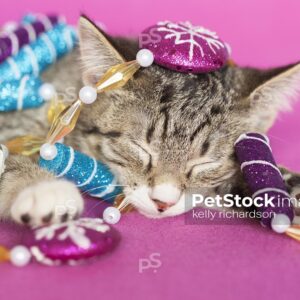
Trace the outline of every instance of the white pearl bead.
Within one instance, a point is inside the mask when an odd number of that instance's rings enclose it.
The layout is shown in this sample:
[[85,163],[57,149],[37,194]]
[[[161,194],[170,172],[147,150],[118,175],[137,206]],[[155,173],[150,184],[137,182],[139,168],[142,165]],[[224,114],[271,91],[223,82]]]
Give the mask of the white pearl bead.
[[86,104],[92,104],[97,98],[97,90],[94,88],[90,86],[85,86],[81,88],[79,92],[79,97],[82,102]]
[[136,56],[136,59],[140,66],[144,67],[148,67],[152,64],[154,60],[154,56],[152,52],[150,50],[146,49],[142,49],[140,50],[139,50]]
[[39,94],[43,99],[47,101],[53,99],[56,93],[55,89],[53,85],[49,83],[44,83],[39,89]]
[[51,145],[51,144],[46,143],[42,145],[40,149],[40,155],[43,159],[48,160],[52,160],[56,157],[57,153],[57,149],[55,145]]
[[7,147],[5,145],[1,144],[0,143],[0,147],[4,155],[4,158],[7,159],[9,155],[9,151]]
[[16,246],[10,250],[10,260],[13,265],[18,267],[22,267],[26,265],[30,262],[31,256],[31,254],[27,247],[21,246]]
[[291,224],[290,220],[287,215],[283,214],[276,214],[272,219],[271,224],[272,230],[278,233],[283,233],[289,228]]
[[110,224],[114,224],[118,223],[121,217],[121,213],[120,212],[117,208],[113,207],[109,207],[105,209],[103,213],[103,217],[104,221]]

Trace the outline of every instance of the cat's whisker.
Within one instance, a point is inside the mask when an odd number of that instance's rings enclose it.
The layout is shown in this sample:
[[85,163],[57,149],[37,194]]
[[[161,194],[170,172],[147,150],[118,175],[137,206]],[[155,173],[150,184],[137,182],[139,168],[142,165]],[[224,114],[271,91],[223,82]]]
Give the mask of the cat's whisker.
[[131,204],[136,207],[139,208],[145,208],[143,209],[147,210],[150,208],[146,206],[148,205],[145,205],[143,201],[138,199],[139,198],[133,197],[131,197]]
[[[97,198],[98,203],[91,208],[90,207],[89,211],[86,212],[86,214],[88,214],[93,210],[100,205],[104,203],[107,204],[107,200],[108,200],[115,197],[114,195],[110,197],[105,200],[99,198],[98,200]],[[123,193],[121,193],[116,196],[122,196],[126,194]]]
[[[107,187],[106,185],[102,185],[104,186],[100,186],[94,187],[83,192],[82,195],[85,195],[91,192],[92,191],[96,190],[100,188]],[[129,185],[108,185],[111,187],[126,187]]]
[[281,142],[284,142],[286,144],[290,143],[288,141],[276,136],[269,133],[268,132],[268,137],[270,137]]
[[126,209],[129,204],[126,204],[126,205],[119,209],[119,210],[121,213]]
[[124,198],[124,199],[117,208],[118,209],[119,209],[121,213],[124,209],[125,211],[125,209],[129,204],[129,200],[128,198]]
[[[92,192],[90,191],[92,191],[96,190],[100,188],[106,187],[108,186],[104,185],[102,186],[98,186],[87,190],[82,193],[85,194]],[[116,187],[124,187],[124,185],[111,185],[109,186]]]
[[121,207],[123,206],[129,202],[129,198],[127,197],[125,197],[120,203],[117,208],[119,209],[123,208]]
[[94,209],[100,205],[101,205],[103,200],[102,201],[98,201],[100,202],[98,203],[91,208],[90,207],[89,211],[86,212],[87,215],[89,215]]

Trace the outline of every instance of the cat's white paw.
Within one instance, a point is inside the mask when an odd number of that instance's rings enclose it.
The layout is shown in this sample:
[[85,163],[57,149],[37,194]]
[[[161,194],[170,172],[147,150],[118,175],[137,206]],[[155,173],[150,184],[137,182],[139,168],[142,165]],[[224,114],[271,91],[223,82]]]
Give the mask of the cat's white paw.
[[59,180],[53,181],[44,181],[28,187],[20,192],[16,198],[11,208],[11,217],[17,222],[33,226],[37,226],[49,223],[57,223],[66,221],[74,218],[82,212],[84,205],[82,197],[75,185],[67,181]]

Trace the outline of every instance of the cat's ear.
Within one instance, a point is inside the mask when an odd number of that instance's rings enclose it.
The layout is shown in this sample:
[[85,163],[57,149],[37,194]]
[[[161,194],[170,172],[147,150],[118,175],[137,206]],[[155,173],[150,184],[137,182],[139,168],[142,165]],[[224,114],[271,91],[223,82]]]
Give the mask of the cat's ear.
[[89,85],[93,85],[97,83],[99,79],[111,66],[122,63],[125,61],[123,57],[117,50],[112,39],[100,29],[90,20],[85,16],[81,16],[79,22],[79,41],[82,65],[83,70],[82,77],[84,84]]
[[300,97],[300,63],[264,71],[256,70],[248,70],[247,81],[248,81],[250,108],[252,116],[257,118],[259,123],[261,124],[262,130],[267,130],[273,123],[279,111],[288,110],[290,107],[292,101]]

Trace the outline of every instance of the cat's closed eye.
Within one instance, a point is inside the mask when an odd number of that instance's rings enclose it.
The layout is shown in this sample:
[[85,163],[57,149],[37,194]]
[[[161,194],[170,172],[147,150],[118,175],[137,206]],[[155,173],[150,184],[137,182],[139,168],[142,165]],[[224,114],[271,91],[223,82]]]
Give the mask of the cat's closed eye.
[[133,139],[131,139],[129,145],[134,151],[133,153],[136,153],[139,159],[142,161],[145,173],[149,173],[152,169],[156,165],[157,161],[155,153],[146,145],[139,142]]
[[120,137],[114,140],[106,141],[102,146],[102,151],[103,155],[107,161],[113,164],[127,169],[130,165],[137,165],[144,173],[148,173],[156,166],[157,162],[157,156],[147,144],[141,142],[131,137]]
[[186,164],[188,165],[186,173],[186,176],[188,179],[192,177],[192,176],[196,176],[200,173],[202,172],[209,171],[219,168],[221,166],[221,162],[217,160],[207,159],[200,159],[202,160],[198,160],[198,162],[190,163]]

